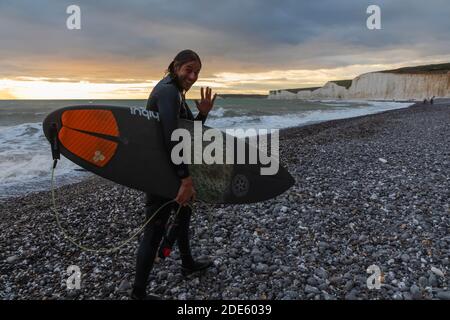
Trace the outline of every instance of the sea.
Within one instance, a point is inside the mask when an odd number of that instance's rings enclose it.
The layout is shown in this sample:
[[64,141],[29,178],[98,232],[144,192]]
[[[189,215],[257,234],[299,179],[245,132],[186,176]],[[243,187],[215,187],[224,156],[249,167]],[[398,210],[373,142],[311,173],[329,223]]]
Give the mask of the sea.
[[[50,146],[44,135],[41,124],[48,113],[60,108],[73,105],[102,104],[122,106],[145,107],[147,100],[0,100],[0,199],[20,196],[32,192],[44,190],[49,190],[51,183],[51,175],[52,159]],[[316,100],[312,101],[296,100],[273,100],[261,98],[225,98],[215,100],[214,108],[210,113],[205,124],[211,127],[222,129],[240,128],[245,129],[253,128],[258,129],[279,129],[306,125],[330,120],[347,118],[376,113],[388,110],[403,108],[410,106],[413,102],[376,101],[353,100],[349,101],[337,100]],[[62,156],[55,172],[56,186],[82,181],[91,174]],[[187,102],[195,114],[195,102],[189,99]]]

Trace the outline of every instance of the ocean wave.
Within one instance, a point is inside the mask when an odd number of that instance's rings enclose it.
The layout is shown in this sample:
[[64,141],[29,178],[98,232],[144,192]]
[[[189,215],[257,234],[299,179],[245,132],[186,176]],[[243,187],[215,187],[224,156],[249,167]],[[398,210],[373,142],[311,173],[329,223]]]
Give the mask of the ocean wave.
[[212,109],[209,113],[208,116],[219,117],[223,117],[225,112],[227,111],[222,107],[220,107],[216,109]]
[[[26,123],[14,126],[6,126],[0,127],[0,197],[12,196],[18,193],[25,193],[31,191],[44,190],[49,188],[51,167],[53,163],[50,146],[43,133],[42,127],[42,123]],[[73,170],[80,167],[70,161],[62,157],[58,165],[56,172],[56,179],[61,181],[76,180],[87,173],[81,172]]]
[[[0,126],[0,198],[30,191],[49,189],[52,159],[50,146],[43,133],[42,123],[24,123],[12,126]],[[270,114],[277,111],[271,110],[265,111],[252,109],[247,111],[240,108],[234,108],[220,107],[212,111],[206,123],[207,126],[214,127],[222,130],[239,128],[246,129],[279,129],[336,119],[348,118],[400,108],[408,107],[412,103],[406,102],[356,101],[338,101],[342,104],[350,104],[346,107],[336,106],[334,101],[325,101],[335,107],[325,108],[318,103],[316,108],[307,105],[308,109],[297,107],[288,109],[279,114]],[[80,167],[62,156],[56,171],[56,179],[61,183],[75,182],[90,174],[89,172],[79,171]]]
[[220,129],[235,128],[241,128],[246,129],[250,128],[261,129],[279,129],[303,125],[325,121],[338,119],[349,118],[376,113],[388,110],[410,107],[411,103],[385,102],[366,101],[367,105],[342,108],[337,108],[310,110],[296,113],[290,112],[285,114],[279,115],[249,116],[232,117],[208,120],[206,125]]

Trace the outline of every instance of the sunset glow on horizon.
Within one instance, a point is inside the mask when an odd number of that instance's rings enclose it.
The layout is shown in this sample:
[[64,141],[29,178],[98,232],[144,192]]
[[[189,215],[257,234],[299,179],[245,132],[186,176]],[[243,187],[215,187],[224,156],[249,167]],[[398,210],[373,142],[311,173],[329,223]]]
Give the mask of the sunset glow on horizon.
[[[375,64],[373,65],[357,65],[339,68],[308,70],[278,70],[265,72],[245,73],[222,72],[210,77],[200,78],[187,94],[187,99],[199,99],[201,87],[211,87],[216,94],[258,94],[267,95],[270,90],[322,86],[329,80],[351,79],[362,73],[397,68],[403,66],[402,64],[389,64],[383,65]],[[44,99],[48,100],[79,99],[93,100],[98,99],[147,99],[150,92],[160,79],[133,81],[126,79],[113,79],[109,82],[96,80],[92,81],[85,80],[79,81],[72,81],[68,78],[26,77],[18,77],[14,79],[0,78],[0,99]]]

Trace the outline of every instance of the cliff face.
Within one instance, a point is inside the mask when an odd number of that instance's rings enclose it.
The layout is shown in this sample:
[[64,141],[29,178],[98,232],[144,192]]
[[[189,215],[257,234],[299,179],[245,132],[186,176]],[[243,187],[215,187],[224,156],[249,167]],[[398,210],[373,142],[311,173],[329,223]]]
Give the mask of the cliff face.
[[333,82],[327,82],[323,87],[312,91],[306,91],[303,93],[301,92],[297,93],[298,98],[309,99],[326,99],[332,97],[336,99],[346,99],[347,95],[347,89],[344,87],[340,86]]
[[356,77],[353,81],[351,86],[348,91],[348,98],[378,99],[422,99],[434,96],[441,97],[446,97],[450,96],[450,72],[445,74],[422,73],[414,74],[402,74],[382,72],[377,72],[373,73],[369,73]]
[[270,91],[270,93],[268,97],[268,99],[277,99],[284,100],[297,99],[297,94],[295,93],[290,92],[286,90],[279,90],[275,91]]
[[306,90],[298,91],[296,94],[285,90],[271,91],[268,99],[360,99],[403,100],[416,99],[420,100],[434,96],[439,97],[450,97],[450,72],[415,72],[417,73],[395,72],[393,69],[392,73],[388,71],[368,73],[359,76],[352,80],[350,87],[347,88],[331,81],[326,83],[323,87],[312,90]]

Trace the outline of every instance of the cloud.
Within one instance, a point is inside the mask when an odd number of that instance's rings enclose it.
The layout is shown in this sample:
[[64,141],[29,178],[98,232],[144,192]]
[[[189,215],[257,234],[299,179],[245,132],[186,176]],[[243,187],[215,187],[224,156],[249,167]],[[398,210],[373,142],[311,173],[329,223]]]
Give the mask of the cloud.
[[[1,1],[0,6],[0,68],[3,77],[11,78],[25,76],[33,77],[66,78],[96,82],[119,81],[124,78],[140,82],[159,79],[177,51],[187,48],[196,49],[203,61],[202,77],[208,78],[225,72],[251,74],[270,71],[334,69],[362,65],[369,71],[371,66],[420,64],[449,58],[450,46],[450,8],[446,0],[433,0],[425,2],[417,0],[378,1],[332,0],[310,1],[284,0],[271,1],[241,0],[216,1],[202,0],[161,0],[157,1],[137,0],[126,1],[112,0],[89,1],[81,0],[75,2],[81,7],[82,30],[66,30],[66,8],[74,1],[64,0],[17,1]],[[366,25],[366,7],[372,3],[381,6],[382,30],[367,30]],[[305,79],[306,83],[316,83]]]

